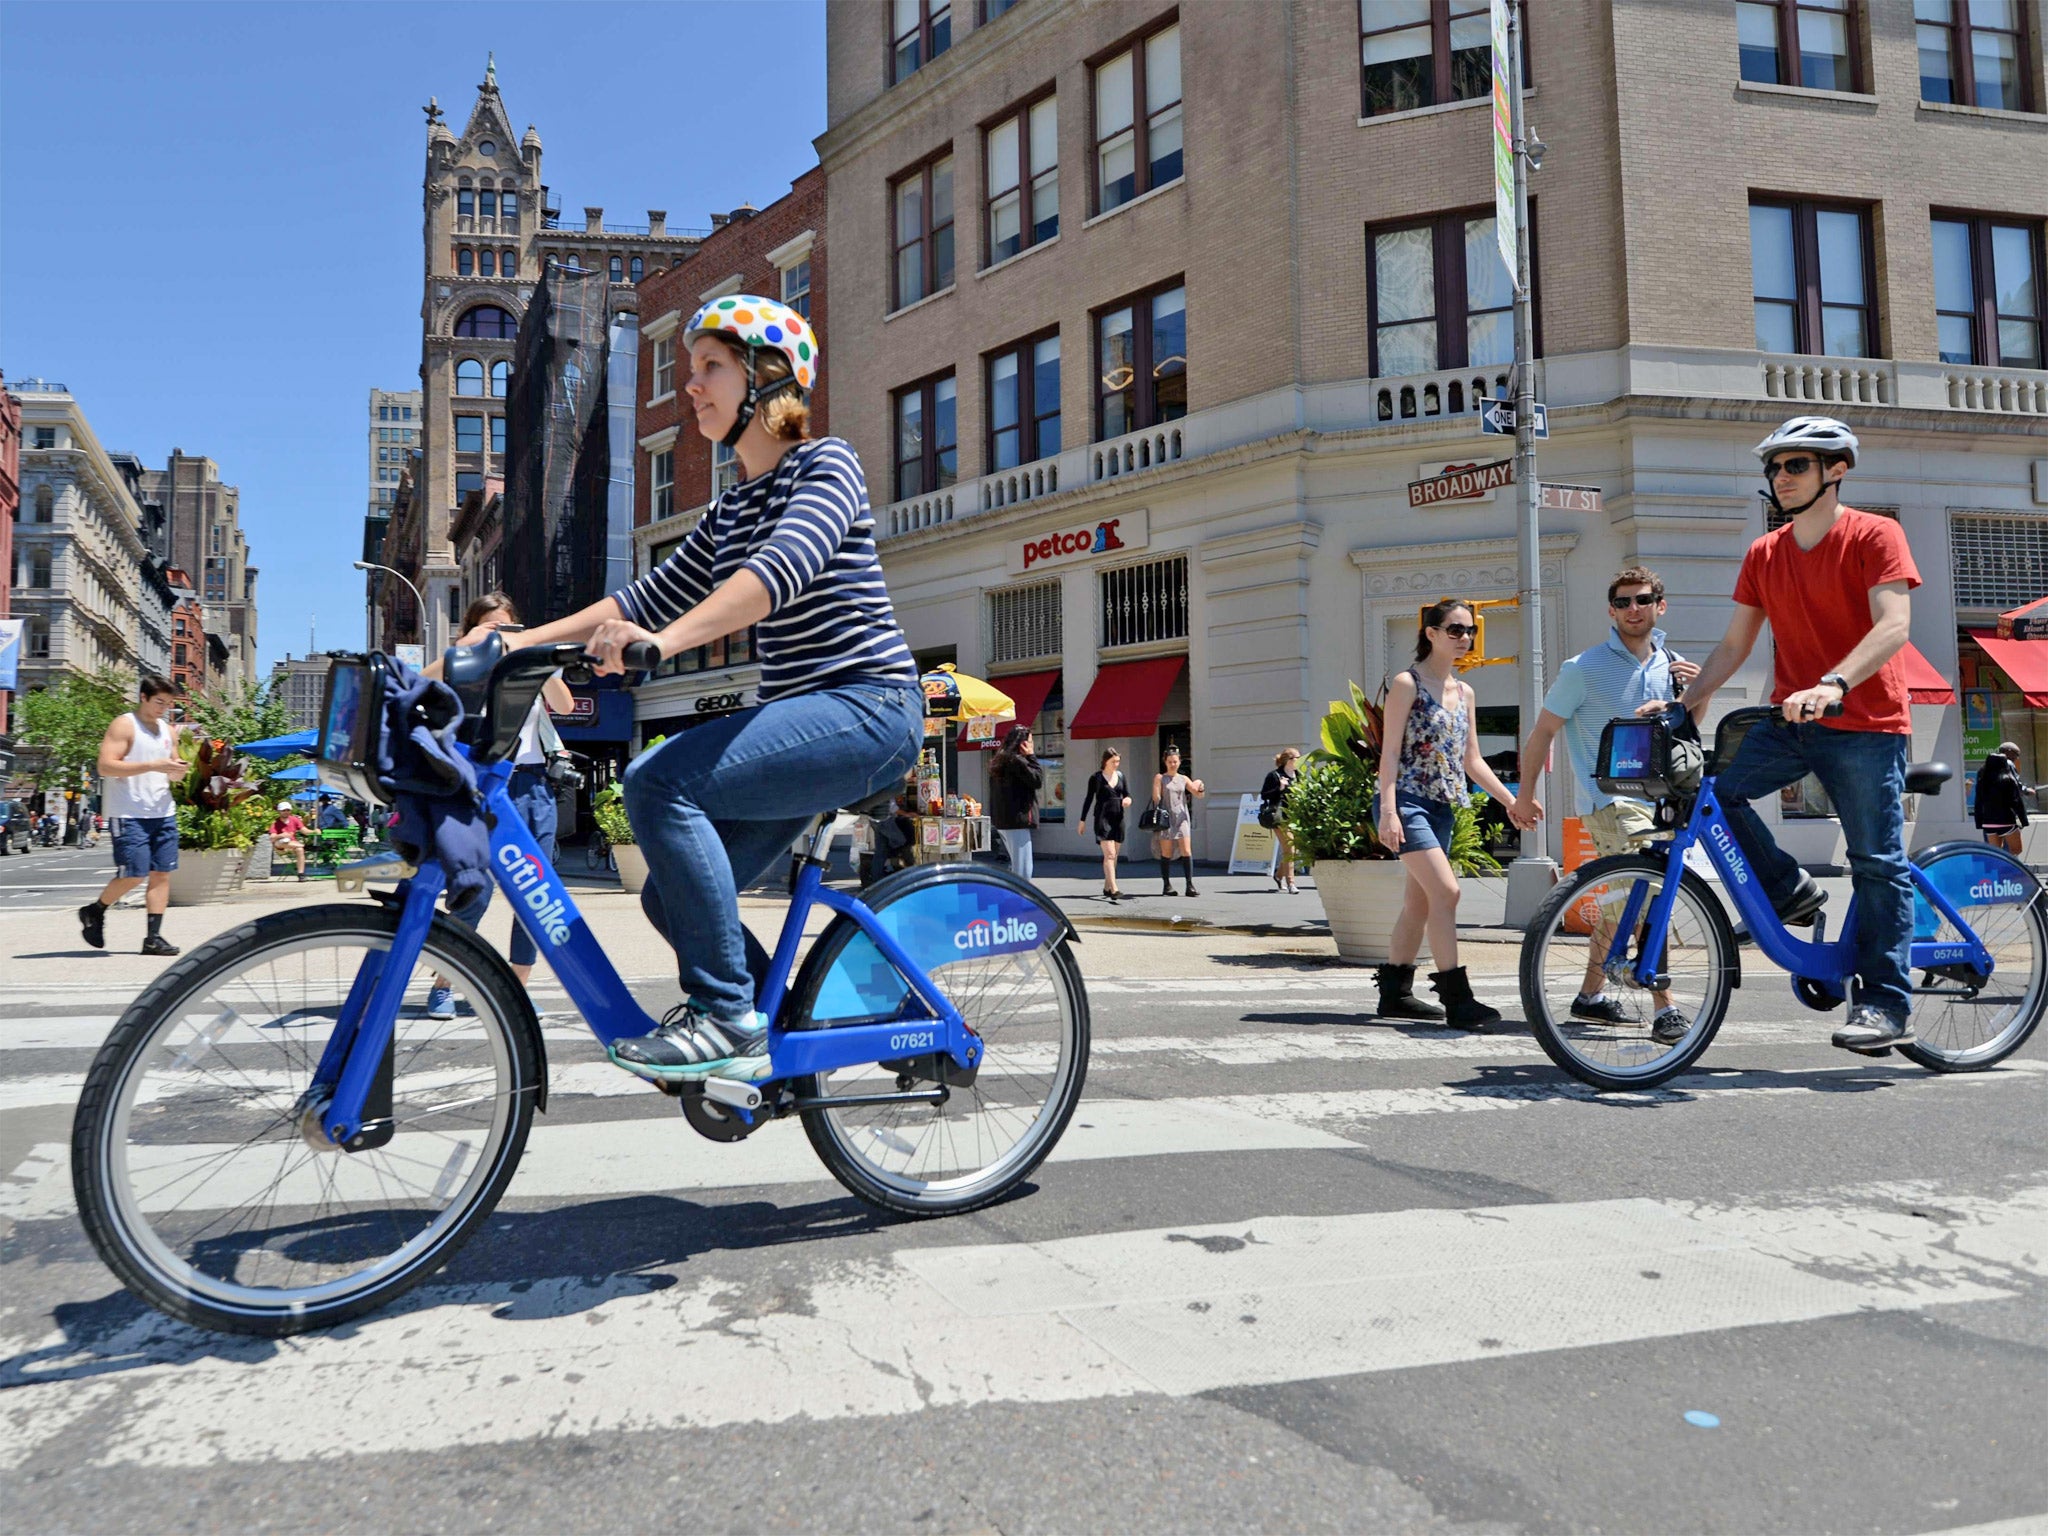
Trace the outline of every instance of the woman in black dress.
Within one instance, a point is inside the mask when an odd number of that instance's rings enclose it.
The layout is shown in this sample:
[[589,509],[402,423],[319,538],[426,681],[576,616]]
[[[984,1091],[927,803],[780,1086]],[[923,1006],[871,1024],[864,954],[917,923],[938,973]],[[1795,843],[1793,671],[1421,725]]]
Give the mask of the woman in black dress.
[[1275,768],[1266,775],[1261,791],[1261,824],[1265,825],[1270,814],[1278,847],[1278,855],[1274,876],[1276,890],[1295,894],[1295,858],[1291,830],[1285,818],[1285,802],[1299,774],[1297,764],[1301,755],[1297,748],[1287,747],[1275,756]]
[[1112,902],[1120,901],[1122,894],[1116,885],[1116,870],[1121,844],[1125,838],[1125,815],[1131,801],[1126,780],[1120,770],[1120,754],[1112,748],[1103,751],[1100,769],[1090,777],[1078,820],[1077,833],[1085,837],[1092,830],[1101,847],[1105,897]]

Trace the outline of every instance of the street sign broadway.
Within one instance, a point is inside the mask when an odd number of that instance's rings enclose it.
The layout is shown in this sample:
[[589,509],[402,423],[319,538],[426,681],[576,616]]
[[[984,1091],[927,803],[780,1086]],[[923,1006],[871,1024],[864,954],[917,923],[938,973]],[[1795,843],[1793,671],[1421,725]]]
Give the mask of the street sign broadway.
[[1411,507],[1423,507],[1479,495],[1512,483],[1514,476],[1512,459],[1452,471],[1432,479],[1410,482],[1408,488]]
[[1599,512],[1604,510],[1604,498],[1599,487],[1546,482],[1539,485],[1539,505],[1543,510]]
[[[1482,433],[1513,436],[1516,429],[1516,408],[1512,402],[1505,400],[1494,400],[1488,402],[1481,412]],[[1537,401],[1534,405],[1535,423],[1534,436],[1546,441],[1550,435],[1548,427],[1547,404]]]

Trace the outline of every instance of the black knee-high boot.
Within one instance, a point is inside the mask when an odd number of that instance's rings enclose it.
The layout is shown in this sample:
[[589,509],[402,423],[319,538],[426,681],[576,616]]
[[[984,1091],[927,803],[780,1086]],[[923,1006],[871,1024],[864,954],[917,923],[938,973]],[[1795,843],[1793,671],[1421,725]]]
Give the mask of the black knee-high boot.
[[1161,855],[1158,859],[1159,870],[1162,881],[1162,895],[1171,896],[1173,893],[1169,858]]
[[1193,882],[1192,860],[1190,855],[1182,855],[1179,860],[1185,885],[1185,896],[1192,897],[1199,895]]

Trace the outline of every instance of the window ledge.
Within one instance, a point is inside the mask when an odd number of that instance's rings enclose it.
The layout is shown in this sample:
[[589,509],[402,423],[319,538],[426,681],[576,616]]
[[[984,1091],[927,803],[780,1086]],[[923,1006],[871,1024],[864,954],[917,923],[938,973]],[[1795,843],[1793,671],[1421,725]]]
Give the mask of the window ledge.
[[920,299],[884,314],[884,324],[888,323],[947,297],[955,293],[957,286],[957,281]]
[[1964,104],[1921,101],[1916,102],[1917,112],[1963,116],[2037,125],[2048,125],[2048,114],[2007,109],[1986,108]]
[[1088,219],[1081,226],[1084,230],[1121,215],[1183,185],[1185,181],[1185,173],[1173,179],[1107,211],[1099,213]]
[[[1363,127],[1424,118],[1457,112],[1491,107],[1492,97],[1488,95],[1452,102],[1357,118],[1357,126]],[[1537,94],[1534,88],[1524,88],[1525,100]]]
[[1039,251],[1047,249],[1059,242],[1060,236],[1056,234],[1049,238],[1025,247],[1015,254],[980,270],[974,274],[977,280],[991,276],[1012,266]]
[[1736,91],[1737,96],[1777,96],[1831,102],[1862,107],[1875,108],[1879,98],[1874,94],[1737,80]]
[[662,394],[651,397],[644,403],[649,408],[673,401],[676,397],[675,391],[671,390]]

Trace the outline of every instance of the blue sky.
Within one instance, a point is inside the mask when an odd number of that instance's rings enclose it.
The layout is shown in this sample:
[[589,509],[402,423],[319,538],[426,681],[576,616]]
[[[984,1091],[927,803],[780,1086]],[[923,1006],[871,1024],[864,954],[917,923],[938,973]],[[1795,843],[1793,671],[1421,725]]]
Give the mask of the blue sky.
[[493,49],[502,99],[518,131],[533,122],[543,136],[545,177],[567,214],[601,204],[612,222],[644,223],[649,206],[667,209],[672,227],[704,227],[710,211],[775,200],[815,158],[811,141],[824,127],[824,0],[673,3],[92,4],[6,2],[0,12],[0,355],[9,379],[38,374],[70,385],[103,444],[160,468],[172,446],[213,457],[241,492],[242,517],[260,573],[261,664],[307,649],[312,617],[321,649],[362,643],[362,576],[353,570],[366,500],[365,412],[367,389],[418,386],[424,103],[434,95],[459,133]]

